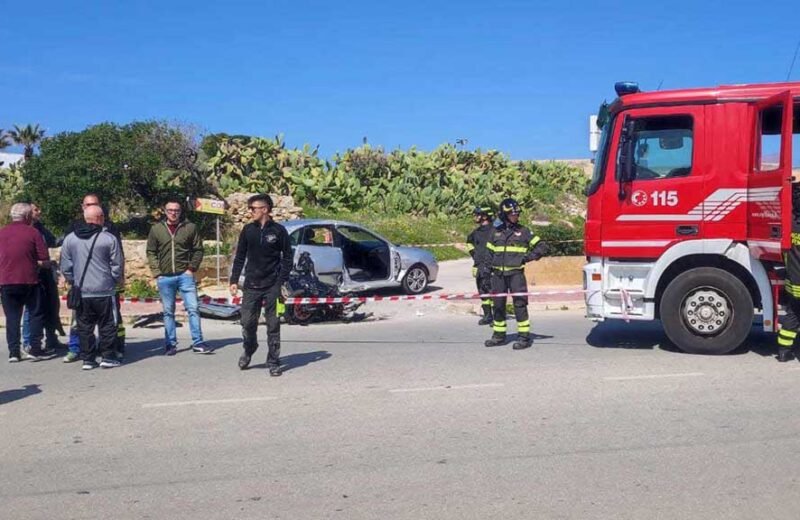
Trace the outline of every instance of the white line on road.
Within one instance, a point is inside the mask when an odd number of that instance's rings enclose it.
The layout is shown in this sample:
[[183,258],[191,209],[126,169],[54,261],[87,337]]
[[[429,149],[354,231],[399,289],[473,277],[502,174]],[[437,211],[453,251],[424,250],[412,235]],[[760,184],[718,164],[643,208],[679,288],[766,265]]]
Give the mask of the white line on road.
[[605,377],[602,379],[609,381],[621,381],[636,380],[657,379],[666,378],[689,377],[697,377],[704,376],[704,373],[696,372],[690,373],[661,374],[629,376],[609,377]]
[[207,400],[177,401],[179,402],[147,403],[142,405],[142,408],[151,408],[170,407],[185,406],[200,405],[217,404],[240,403],[255,402],[270,401],[278,399],[277,397],[251,397],[249,398],[237,398],[229,399]]
[[505,386],[501,383],[489,383],[485,384],[450,385],[430,387],[412,388],[391,389],[389,392],[394,393],[423,392],[424,391],[451,390],[471,389],[480,388],[495,388]]

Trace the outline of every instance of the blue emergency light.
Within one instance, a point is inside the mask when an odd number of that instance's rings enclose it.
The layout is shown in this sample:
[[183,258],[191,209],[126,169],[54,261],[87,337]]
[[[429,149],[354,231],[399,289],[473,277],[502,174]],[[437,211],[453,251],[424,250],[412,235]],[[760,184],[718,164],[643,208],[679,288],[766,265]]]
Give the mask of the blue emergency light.
[[638,83],[634,82],[626,81],[621,82],[617,82],[614,87],[616,94],[620,97],[626,95],[640,92]]

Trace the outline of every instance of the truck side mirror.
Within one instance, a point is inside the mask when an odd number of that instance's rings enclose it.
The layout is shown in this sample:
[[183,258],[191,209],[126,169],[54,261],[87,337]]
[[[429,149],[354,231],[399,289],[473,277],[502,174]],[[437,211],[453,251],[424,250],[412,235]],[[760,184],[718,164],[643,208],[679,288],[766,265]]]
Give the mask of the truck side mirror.
[[620,154],[618,178],[619,184],[619,199],[624,200],[626,196],[625,192],[624,183],[634,180],[634,168],[635,164],[634,157],[634,120],[626,118],[622,130],[620,137]]

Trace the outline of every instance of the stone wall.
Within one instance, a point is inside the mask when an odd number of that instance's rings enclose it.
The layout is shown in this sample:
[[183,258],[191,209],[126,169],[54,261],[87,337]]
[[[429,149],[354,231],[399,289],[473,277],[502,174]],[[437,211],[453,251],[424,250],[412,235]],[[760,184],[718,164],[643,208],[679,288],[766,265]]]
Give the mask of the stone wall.
[[[246,224],[252,220],[247,205],[247,200],[254,193],[236,193],[226,197],[225,201],[228,207],[227,214],[231,219],[237,231]],[[302,208],[295,205],[293,197],[273,194],[270,194],[274,204],[273,213],[273,218],[277,221],[294,220],[302,217]]]

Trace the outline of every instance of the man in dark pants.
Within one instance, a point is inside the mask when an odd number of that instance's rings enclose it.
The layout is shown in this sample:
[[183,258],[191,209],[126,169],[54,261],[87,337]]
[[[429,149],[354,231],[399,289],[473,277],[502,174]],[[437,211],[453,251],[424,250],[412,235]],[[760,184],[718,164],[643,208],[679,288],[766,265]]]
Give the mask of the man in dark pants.
[[230,293],[235,296],[239,290],[238,281],[246,261],[245,276],[241,309],[241,318],[244,352],[237,363],[242,371],[248,367],[252,356],[258,348],[257,329],[258,320],[263,305],[267,324],[267,340],[268,348],[267,367],[271,376],[280,376],[280,316],[285,308],[281,300],[281,287],[288,279],[292,267],[293,257],[289,236],[285,228],[272,220],[271,213],[273,206],[271,198],[265,194],[251,196],[247,204],[254,221],[243,228],[240,234],[231,274]]
[[[78,226],[76,230],[65,238],[61,252],[61,269],[68,283],[80,287],[82,299],[80,307],[76,312],[77,327],[83,360],[83,370],[90,370],[97,367],[97,354],[101,356],[100,368],[111,368],[119,366],[120,362],[116,357],[114,347],[120,318],[115,301],[116,288],[123,276],[123,258],[119,242],[104,226],[104,213],[100,207],[92,206],[84,211],[84,224]],[[99,342],[93,341],[95,326],[99,332]]]
[[[472,273],[476,280],[477,290],[482,294],[486,294],[491,292],[491,277],[484,271],[480,276],[478,273],[479,267],[485,262],[485,258],[487,254],[487,244],[490,239],[494,229],[492,222],[494,218],[494,213],[489,205],[485,205],[476,207],[473,212],[475,223],[479,225],[467,236],[467,250],[473,258],[473,264]],[[483,316],[478,323],[480,325],[490,325],[493,321],[492,302],[491,298],[485,298],[481,300]]]
[[[39,309],[42,313],[45,337],[45,353],[51,353],[64,347],[59,341],[58,334],[65,335],[59,317],[60,301],[58,293],[56,264],[51,263],[51,268],[39,270],[39,287],[41,302]],[[41,223],[41,208],[35,203],[31,203],[32,211],[32,225],[42,236],[47,247],[52,248],[57,247],[57,238]],[[30,315],[31,309],[26,308],[23,317],[22,329],[23,333],[23,350],[28,357],[33,357],[30,353]]]
[[9,351],[9,363],[19,362],[21,358],[21,322],[25,306],[31,309],[30,329],[31,335],[31,347],[27,353],[30,358],[36,360],[45,355],[41,348],[43,332],[43,313],[40,308],[41,303],[38,273],[39,268],[49,268],[50,264],[47,248],[40,233],[32,225],[32,209],[29,203],[17,203],[12,206],[10,213],[12,222],[0,230],[0,298],[6,319],[6,338]]
[[784,261],[786,269],[785,281],[786,301],[785,308],[786,314],[780,318],[780,328],[777,339],[778,347],[778,353],[777,358],[779,362],[787,362],[795,357],[794,343],[800,329],[800,183],[792,183],[792,212],[791,247],[789,251],[784,252]]
[[[501,225],[495,228],[487,247],[488,251],[487,260],[482,267],[482,274],[491,272],[492,293],[516,293],[527,292],[527,282],[524,272],[525,263],[541,258],[546,251],[546,247],[538,236],[534,236],[532,232],[519,224],[520,206],[514,199],[508,198],[501,203],[500,210]],[[512,349],[519,350],[531,347],[530,324],[527,306],[528,301],[527,296],[513,296],[513,302],[518,331],[518,338]],[[504,344],[506,340],[506,296],[494,298],[493,335],[484,345],[490,347]]]
[[[124,259],[124,252],[121,235],[119,231],[108,217],[108,210],[102,206],[99,195],[93,193],[89,193],[84,196],[81,205],[81,213],[91,207],[98,207],[103,209],[104,217],[104,226],[108,232],[112,234],[117,240]],[[80,359],[80,344],[77,332],[74,313],[69,336],[69,351],[64,358],[64,362],[69,363],[76,361]],[[124,355],[124,350],[126,334],[124,323],[120,320],[115,341],[115,354],[118,359],[122,359]],[[85,223],[81,214],[81,218],[71,222],[65,233],[65,236],[73,232],[79,227],[83,226]],[[120,293],[122,289],[119,286],[116,295],[115,302],[117,309],[117,313],[120,314],[121,298]]]

